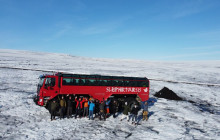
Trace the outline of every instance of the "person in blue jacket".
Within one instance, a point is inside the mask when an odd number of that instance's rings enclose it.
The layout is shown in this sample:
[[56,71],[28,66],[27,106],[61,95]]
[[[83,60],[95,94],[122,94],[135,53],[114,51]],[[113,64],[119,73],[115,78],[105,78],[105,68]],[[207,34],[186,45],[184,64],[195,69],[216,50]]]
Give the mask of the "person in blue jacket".
[[141,103],[143,107],[143,121],[146,120],[147,122],[148,118],[148,102],[147,101],[145,102],[141,102]]
[[148,99],[150,100],[144,101],[140,101],[141,107],[143,110],[143,120],[146,120],[147,122],[149,115],[148,107],[150,106],[153,106],[156,101],[157,103],[157,100],[153,98]]
[[106,114],[109,115],[110,113],[109,109],[109,105],[111,101],[111,100],[110,98],[107,102],[107,98],[105,104],[106,110]]
[[91,117],[92,121],[94,119],[93,116],[93,112],[95,107],[95,103],[94,105],[93,101],[90,101],[88,102],[89,106],[89,121]]

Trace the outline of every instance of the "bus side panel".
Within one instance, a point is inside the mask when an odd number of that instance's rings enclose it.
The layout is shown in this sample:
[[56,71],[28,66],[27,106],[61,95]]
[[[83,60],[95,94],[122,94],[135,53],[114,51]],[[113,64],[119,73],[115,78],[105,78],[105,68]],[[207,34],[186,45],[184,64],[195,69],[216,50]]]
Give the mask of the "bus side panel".
[[121,95],[126,94],[134,94],[139,95],[139,97],[143,100],[141,101],[145,101],[149,99],[149,87],[118,87],[100,86],[65,86],[63,84],[60,90],[60,94],[77,94],[75,95],[82,94],[87,94],[97,99],[102,100],[107,98],[113,94],[117,94]]
[[142,101],[147,101],[149,98],[149,92],[145,93],[139,93],[138,95]]
[[144,89],[144,92],[138,94],[138,95],[141,99],[143,101],[147,101],[149,98],[149,93],[150,85],[150,81],[148,81],[148,87]]

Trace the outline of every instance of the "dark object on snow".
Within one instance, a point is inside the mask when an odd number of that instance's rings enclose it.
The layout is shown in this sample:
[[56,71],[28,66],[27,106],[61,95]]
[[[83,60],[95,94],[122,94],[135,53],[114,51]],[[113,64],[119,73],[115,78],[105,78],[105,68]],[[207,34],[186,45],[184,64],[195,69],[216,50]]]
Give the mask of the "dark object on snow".
[[159,98],[163,98],[171,100],[183,100],[181,97],[177,96],[178,95],[171,90],[166,87],[165,87],[158,92],[156,92],[154,96]]

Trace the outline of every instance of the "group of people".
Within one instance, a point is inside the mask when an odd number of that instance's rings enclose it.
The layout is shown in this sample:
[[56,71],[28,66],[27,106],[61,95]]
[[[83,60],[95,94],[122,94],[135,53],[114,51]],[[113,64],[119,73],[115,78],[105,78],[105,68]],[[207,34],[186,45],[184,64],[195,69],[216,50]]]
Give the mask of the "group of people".
[[[131,118],[132,120],[132,124],[133,124],[137,125],[138,123],[138,113],[140,109],[141,108],[137,105],[139,104],[134,104],[134,106],[130,108],[127,102],[125,102],[123,106],[123,114],[121,116],[121,122],[123,119],[127,119],[128,123]],[[143,109],[142,115],[143,121],[146,120],[147,122],[148,118],[148,103],[147,101],[143,102],[140,101],[140,103]]]
[[[66,113],[67,118],[71,118],[73,117],[73,113],[75,113],[74,117],[76,118],[87,117],[93,121],[94,117],[99,117],[100,120],[106,120],[107,117],[110,116],[110,109],[113,116],[113,118],[117,117],[119,110],[119,102],[115,100],[111,101],[111,100],[112,99],[99,101],[100,100],[95,100],[92,98],[84,98],[86,97],[81,98],[69,96],[67,96],[67,100],[66,100],[63,95],[59,101],[53,100],[50,105],[51,119],[51,121],[56,119],[55,118],[57,109],[59,108],[60,119],[63,119]],[[130,105],[126,102],[124,102],[122,106],[122,110],[123,112],[121,116],[121,121],[126,118],[128,122],[132,117],[132,122],[133,124],[137,124],[137,118],[138,112],[140,108],[138,104]],[[148,119],[147,114],[148,116],[148,108],[147,101],[145,102],[140,102],[141,105],[143,109],[143,120],[147,120]],[[111,107],[110,104],[110,102],[111,103]]]
[[[109,105],[111,101],[112,100],[107,100],[99,102],[98,100],[94,100],[93,98],[87,99],[89,98],[82,98],[74,97],[72,100],[72,96],[68,96],[67,100],[66,100],[63,95],[61,98],[58,102],[55,100],[52,101],[50,105],[51,119],[52,120],[54,120],[56,115],[57,109],[59,108],[60,119],[63,119],[66,112],[67,119],[68,118],[73,117],[73,113],[75,113],[75,118],[80,117],[78,118],[84,117],[88,117],[88,118],[93,120],[95,118],[92,116],[98,117],[99,117],[101,121],[102,119],[106,120],[106,117],[110,115]],[[115,112],[117,111],[115,108]]]

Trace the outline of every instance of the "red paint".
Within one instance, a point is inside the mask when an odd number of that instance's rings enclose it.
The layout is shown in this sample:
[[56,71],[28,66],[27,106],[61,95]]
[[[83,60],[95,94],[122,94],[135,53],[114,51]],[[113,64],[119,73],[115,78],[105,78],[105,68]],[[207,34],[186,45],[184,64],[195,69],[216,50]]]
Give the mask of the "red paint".
[[[55,75],[44,75],[42,79],[44,78],[41,88],[39,88],[38,93],[39,99],[38,104],[42,106],[43,105],[45,100],[50,99],[48,100],[52,99],[57,96],[60,95],[70,94],[81,95],[85,94],[90,96],[101,101],[101,100],[109,98],[110,95],[117,94],[122,95],[124,94],[129,95],[134,94],[138,95],[141,99],[143,101],[145,101],[149,99],[149,85],[147,85],[146,87],[142,87],[122,86],[89,86],[69,85],[63,85],[63,78],[68,78],[66,77],[62,77],[59,73]],[[53,86],[46,86],[46,80],[47,78],[51,78],[55,79],[55,84],[54,82]],[[149,82],[147,79],[144,81],[148,81],[145,83],[149,84]],[[130,81],[135,81],[135,80],[130,79],[132,80],[127,80]],[[107,79],[111,81],[113,79]],[[140,80],[136,80],[137,81],[141,81]],[[118,77],[114,78],[115,79]],[[86,79],[88,78],[83,78]]]

